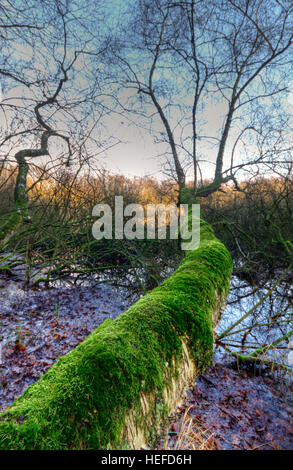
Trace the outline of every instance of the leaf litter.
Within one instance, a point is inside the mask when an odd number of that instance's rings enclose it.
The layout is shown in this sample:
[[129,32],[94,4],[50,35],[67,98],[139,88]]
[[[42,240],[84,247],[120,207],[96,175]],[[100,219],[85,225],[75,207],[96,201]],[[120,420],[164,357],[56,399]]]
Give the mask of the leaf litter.
[[[1,362],[0,367],[0,410],[5,409],[33,383],[39,379],[56,361],[58,357],[67,353],[82,341],[107,318],[115,318],[132,304],[137,299],[129,294],[130,290],[118,288],[109,282],[99,284],[94,280],[79,284],[63,281],[57,285],[32,287],[26,286],[21,279],[9,276],[3,273],[0,277]],[[168,433],[161,436],[155,448],[161,449],[244,449],[248,450],[263,449],[293,449],[293,411],[292,384],[270,376],[265,377],[225,362],[215,363],[196,379],[193,389],[189,390],[183,404],[171,419]]]

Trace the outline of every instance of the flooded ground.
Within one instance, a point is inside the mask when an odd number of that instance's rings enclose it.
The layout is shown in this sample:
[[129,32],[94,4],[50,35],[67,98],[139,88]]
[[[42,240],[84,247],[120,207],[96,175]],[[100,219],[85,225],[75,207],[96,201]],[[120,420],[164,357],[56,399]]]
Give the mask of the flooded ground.
[[[237,276],[232,276],[230,285],[230,289],[225,308],[222,313],[220,321],[216,329],[216,333],[219,337],[226,331],[227,335],[219,341],[215,349],[215,360],[222,362],[226,357],[224,348],[218,345],[225,344],[228,350],[247,355],[262,347],[266,347],[275,341],[293,330],[293,308],[292,304],[293,294],[293,280],[292,273],[288,273],[274,289],[274,287],[278,281],[277,277],[273,279],[260,279],[259,282],[252,283],[241,280]],[[278,363],[288,365],[288,338],[266,352],[265,356],[276,364],[276,371]],[[252,311],[250,315],[229,331],[230,327],[242,318],[248,311]],[[279,277],[283,274],[280,272]],[[260,301],[265,298],[263,302]]]
[[172,417],[168,435],[162,436],[158,444],[157,449],[177,449],[179,444],[179,449],[210,450],[286,450],[293,449],[293,408],[292,387],[288,382],[278,378],[260,376],[252,371],[247,371],[234,365],[216,363],[207,369],[201,376],[197,378],[193,389],[189,390],[186,398],[174,417]]
[[[22,270],[18,269],[12,275],[1,273],[0,280],[1,361],[0,374],[0,410],[8,406],[55,363],[59,356],[64,355],[78,344],[107,318],[114,318],[127,309],[139,296],[132,290],[131,281],[124,282],[125,288],[115,286],[107,279],[92,279],[82,282],[73,278],[35,286],[28,286],[24,283]],[[214,363],[201,377],[197,378],[194,388],[188,392],[185,402],[173,420],[169,435],[160,442],[159,448],[175,446],[183,416],[188,409],[188,416],[210,435],[208,448],[228,449],[293,448],[293,427],[292,374],[276,369],[273,374],[258,367],[253,370],[235,369],[235,360],[231,362],[231,356],[218,344],[215,349]],[[260,306],[242,323],[231,331],[241,331],[222,339],[230,350],[247,354],[260,345],[265,345],[292,329],[292,284],[290,278],[284,280]],[[234,276],[231,281],[231,287],[226,306],[217,329],[218,336],[248,311],[267,293],[274,281],[264,281],[260,284],[253,285]],[[274,358],[286,365],[288,355],[287,340],[273,350]]]
[[0,409],[6,408],[34,382],[48,370],[56,361],[58,357],[67,353],[83,340],[96,328],[108,318],[114,318],[127,309],[134,301],[136,297],[127,290],[113,285],[108,281],[100,283],[95,280],[76,283],[74,279],[55,282],[50,286],[27,287],[20,277],[1,274],[0,279],[0,296],[1,350],[0,381]]
[[[259,347],[268,345],[293,329],[292,300],[292,280],[289,274],[254,312],[242,322],[230,331],[229,335],[216,344],[212,366],[196,379],[194,387],[189,390],[184,401],[170,421],[169,432],[161,437],[157,444],[158,450],[169,449],[237,450],[241,449],[250,450],[293,449],[293,364],[288,361],[289,352],[288,339],[265,353],[270,359],[271,365],[255,363],[240,366],[235,359],[219,344],[224,344],[231,351],[247,355]],[[233,276],[226,306],[216,330],[217,335],[223,333],[256,305],[270,290],[277,280],[266,280],[254,285]],[[285,370],[282,365],[290,367]]]

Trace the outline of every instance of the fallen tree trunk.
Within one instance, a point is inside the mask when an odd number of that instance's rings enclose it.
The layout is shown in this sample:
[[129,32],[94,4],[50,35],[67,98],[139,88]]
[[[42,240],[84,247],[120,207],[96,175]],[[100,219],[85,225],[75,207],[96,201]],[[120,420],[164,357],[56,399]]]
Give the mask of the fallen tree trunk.
[[38,382],[34,384],[6,410],[0,414],[0,449],[59,449],[140,448],[143,443],[152,443],[163,420],[174,411],[183,394],[184,390],[204,368],[208,366],[213,353],[213,328],[217,322],[228,291],[232,265],[231,257],[224,245],[214,237],[211,227],[202,221],[200,246],[197,250],[188,252],[174,274],[161,285],[143,297],[115,320],[107,320],[87,337],[80,345],[59,360]]

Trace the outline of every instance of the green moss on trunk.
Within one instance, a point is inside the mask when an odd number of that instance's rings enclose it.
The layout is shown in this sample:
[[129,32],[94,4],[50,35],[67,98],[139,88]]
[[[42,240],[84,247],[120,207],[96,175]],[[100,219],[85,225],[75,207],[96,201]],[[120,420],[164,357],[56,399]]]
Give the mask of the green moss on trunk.
[[[213,323],[227,294],[232,267],[232,260],[224,245],[214,237],[211,227],[203,221],[201,227],[201,243],[196,251],[188,252],[175,273],[161,285],[135,303],[131,308],[114,320],[107,320],[87,337],[80,345],[59,360],[39,381],[28,388],[25,393],[0,415],[0,449],[72,449],[124,448],[130,445],[126,430],[126,421],[130,415],[136,427],[142,429],[146,440],[152,438],[157,423],[170,412],[163,393],[178,375],[180,362],[183,356],[183,341],[187,344],[188,352],[197,370],[203,370],[209,364],[213,351]],[[146,406],[142,405],[142,397],[151,397]]]

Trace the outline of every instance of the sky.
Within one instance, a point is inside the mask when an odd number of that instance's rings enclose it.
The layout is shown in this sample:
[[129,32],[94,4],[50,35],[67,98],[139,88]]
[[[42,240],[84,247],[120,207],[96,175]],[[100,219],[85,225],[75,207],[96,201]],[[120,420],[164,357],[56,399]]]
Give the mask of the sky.
[[[155,176],[163,179],[165,175],[162,171],[162,166],[165,161],[164,155],[168,149],[167,144],[155,144],[146,124],[144,128],[133,124],[130,119],[135,120],[135,116],[122,116],[118,114],[112,114],[104,119],[104,124],[110,134],[121,142],[114,146],[103,154],[99,154],[98,163],[110,171],[128,176]],[[206,135],[216,136],[226,111],[225,103],[220,100],[207,103],[204,114],[205,122],[204,131]],[[107,29],[114,31],[126,22],[125,10],[129,1],[121,2],[121,0],[113,0],[106,3],[105,7],[110,14],[107,25]],[[203,166],[205,177],[212,177],[214,172],[215,149],[205,143],[201,150],[207,161]],[[18,85],[8,91],[0,89],[0,101],[9,99],[13,97],[30,98],[30,90]],[[287,112],[293,113],[293,81],[289,82],[288,77],[288,84],[292,91],[284,104]],[[18,48],[18,54],[28,57],[33,53],[27,44]],[[153,129],[157,132],[163,131],[163,127],[159,118],[153,118]],[[235,163],[239,162],[242,157],[240,148],[236,151]],[[123,90],[120,97],[126,101],[129,97],[129,91]],[[227,155],[232,151],[231,143],[227,144]],[[0,109],[0,117],[2,126],[5,120]],[[42,64],[44,70],[49,66],[46,62]],[[176,111],[173,110],[173,116],[176,122]],[[106,139],[106,129],[102,138]],[[188,100],[188,94],[183,98]],[[192,173],[188,173],[189,179]]]
[[[113,132],[122,143],[108,151],[102,161],[104,166],[108,169],[115,172],[125,174],[129,176],[142,176],[151,175],[161,178],[165,177],[162,167],[166,161],[164,154],[169,150],[168,144],[155,144],[146,124],[146,129],[135,126],[124,117],[114,115],[110,117],[110,127]],[[216,137],[223,124],[223,118],[227,112],[226,102],[219,95],[205,104],[204,118],[206,122],[202,129],[203,134]],[[136,5],[136,2],[132,0],[123,1],[119,0],[113,0],[108,3],[110,15],[110,24],[114,31],[117,26],[125,24],[127,5],[131,4]],[[204,177],[210,178],[213,177],[215,168],[215,157],[216,147],[207,143],[198,145],[207,162],[201,164]],[[286,112],[293,114],[293,81],[289,81],[291,77],[288,77],[288,85],[291,90],[291,94],[282,102]],[[240,163],[243,158],[244,150],[239,143],[235,152],[234,164]],[[154,118],[152,128],[158,133],[164,130],[161,120]],[[232,138],[227,142],[226,151],[226,155],[230,157],[234,142]],[[184,97],[183,93],[178,100],[182,102],[190,100],[187,93]],[[121,93],[125,95],[125,102],[126,104],[129,92],[125,90]],[[190,169],[187,173],[187,179],[192,179],[192,172]],[[174,118],[172,122],[176,122],[176,110],[172,110]],[[179,133],[173,130],[178,142],[179,139]],[[150,115],[154,110],[150,105],[149,110]],[[160,98],[160,103],[164,105],[164,99]],[[251,153],[255,153],[255,148],[251,147]],[[178,76],[178,81],[181,79],[179,71]],[[128,117],[135,120],[133,116]],[[235,134],[230,136],[235,138]]]

